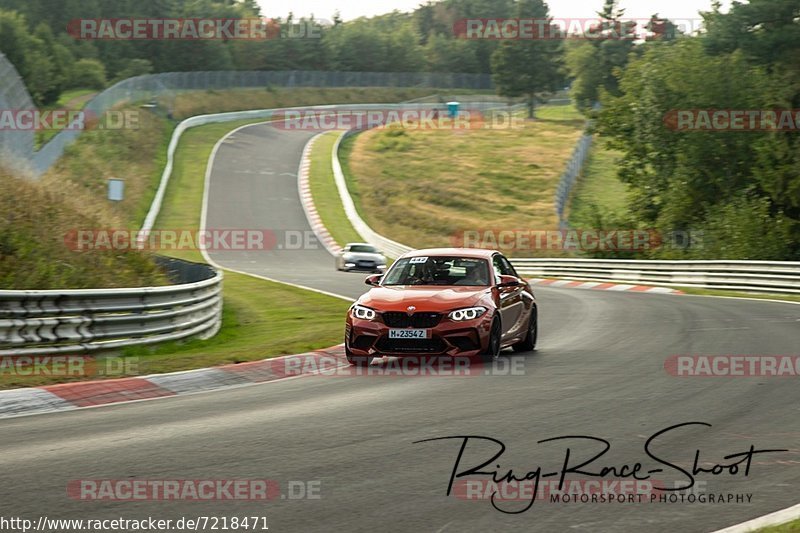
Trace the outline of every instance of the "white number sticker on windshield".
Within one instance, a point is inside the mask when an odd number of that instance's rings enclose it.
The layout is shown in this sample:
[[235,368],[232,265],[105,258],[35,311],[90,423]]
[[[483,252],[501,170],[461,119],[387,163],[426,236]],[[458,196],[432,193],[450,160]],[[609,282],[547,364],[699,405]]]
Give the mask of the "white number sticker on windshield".
[[412,264],[426,263],[428,261],[428,257],[413,257],[415,258],[411,258],[409,263]]

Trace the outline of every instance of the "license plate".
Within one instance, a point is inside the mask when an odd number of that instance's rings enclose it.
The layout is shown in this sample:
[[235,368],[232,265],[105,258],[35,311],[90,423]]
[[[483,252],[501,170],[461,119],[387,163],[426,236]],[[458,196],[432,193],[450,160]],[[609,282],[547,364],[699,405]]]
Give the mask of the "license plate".
[[429,338],[429,330],[423,329],[391,329],[389,332],[389,339],[425,339]]

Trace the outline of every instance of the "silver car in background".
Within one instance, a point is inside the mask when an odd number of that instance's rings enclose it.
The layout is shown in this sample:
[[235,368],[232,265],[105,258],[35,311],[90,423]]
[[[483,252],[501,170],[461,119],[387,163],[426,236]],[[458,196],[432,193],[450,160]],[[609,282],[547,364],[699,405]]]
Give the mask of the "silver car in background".
[[350,272],[348,271],[370,272],[383,274],[386,270],[386,257],[372,245],[364,243],[348,243],[336,257],[336,270]]

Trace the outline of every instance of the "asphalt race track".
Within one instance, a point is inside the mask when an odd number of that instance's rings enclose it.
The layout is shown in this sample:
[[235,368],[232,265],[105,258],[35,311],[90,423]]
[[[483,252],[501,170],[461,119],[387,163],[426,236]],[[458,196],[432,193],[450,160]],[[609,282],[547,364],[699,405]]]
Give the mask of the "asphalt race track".
[[[219,229],[267,229],[273,231],[277,240],[273,251],[216,251],[208,255],[220,265],[284,281],[356,298],[368,289],[363,282],[367,275],[355,273],[347,274],[335,271],[333,257],[314,237],[299,199],[297,176],[303,149],[316,132],[280,130],[268,125],[259,125],[241,129],[224,140],[217,151],[209,184],[209,197],[206,228]],[[307,238],[312,239],[313,246],[300,246]]]
[[[767,378],[672,377],[664,369],[665,360],[672,354],[796,354],[800,332],[800,305],[701,297],[539,288],[541,330],[539,349],[534,353],[504,355],[505,368],[519,364],[517,375],[435,377],[313,376],[191,396],[0,421],[0,465],[4,486],[0,515],[60,518],[173,518],[201,516],[265,516],[270,531],[710,531],[796,504],[800,491],[800,393],[797,377]],[[459,440],[413,443],[423,439],[463,435],[489,436],[504,442],[508,450],[500,459],[502,474],[512,467],[519,477],[541,465],[544,472],[559,470],[570,447],[573,465],[603,448],[585,441],[535,443],[543,439],[565,435],[602,437],[611,442],[611,449],[588,469],[642,462],[646,469],[660,466],[644,453],[647,438],[662,429],[685,422],[708,422],[713,427],[687,426],[663,435],[652,449],[663,459],[689,470],[699,449],[701,467],[733,462],[722,458],[754,447],[791,450],[755,456],[748,476],[698,474],[707,493],[752,493],[752,503],[553,503],[541,498],[526,512],[514,515],[497,512],[488,500],[468,501],[445,494],[460,444]],[[263,124],[240,130],[221,145],[212,174],[207,227],[309,230],[297,196],[296,174],[302,149],[312,133],[280,131]],[[268,502],[81,502],[68,499],[65,489],[70,479],[274,479],[285,487],[289,480],[321,482],[319,499],[278,499]],[[212,254],[219,264],[352,297],[364,292],[363,275],[337,273],[327,251],[277,249],[273,252]],[[496,448],[472,442],[460,467],[476,466],[490,458]],[[668,483],[686,478],[667,467],[652,478]],[[528,502],[499,502],[504,510],[522,510]],[[309,316],[308,335],[314,335],[313,316]]]

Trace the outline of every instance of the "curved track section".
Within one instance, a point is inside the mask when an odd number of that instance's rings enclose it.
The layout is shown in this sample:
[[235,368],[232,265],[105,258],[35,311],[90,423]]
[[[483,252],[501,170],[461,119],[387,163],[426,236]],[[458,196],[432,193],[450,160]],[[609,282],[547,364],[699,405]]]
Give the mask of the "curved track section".
[[[0,515],[95,518],[265,515],[270,531],[699,531],[708,531],[795,504],[800,483],[800,393],[796,378],[675,378],[664,370],[665,359],[673,354],[796,354],[800,307],[786,304],[711,298],[574,290],[538,289],[542,338],[535,354],[509,354],[503,358],[523,370],[518,375],[462,377],[312,377],[170,399],[2,421],[0,466],[8,489],[0,503]],[[703,476],[706,492],[753,493],[750,504],[653,503],[553,504],[540,500],[527,512],[513,516],[495,511],[488,501],[466,501],[444,495],[459,448],[459,442],[413,442],[442,436],[487,435],[503,441],[509,449],[499,462],[521,475],[540,466],[556,470],[564,460],[565,446],[537,444],[537,440],[564,435],[590,435],[609,439],[612,448],[595,466],[641,463],[654,468],[643,450],[646,438],[661,429],[690,420],[711,423],[713,428],[689,428],[666,435],[659,442],[658,455],[690,470],[696,449],[701,451],[701,466],[749,448],[788,448],[790,452],[755,457],[749,476]],[[210,177],[208,227],[307,229],[295,184],[301,151],[311,134],[278,131],[264,125],[242,129],[221,144]],[[321,481],[320,499],[259,502],[75,502],[65,496],[65,485],[75,479],[125,479],[130,477],[164,479],[261,479]],[[213,259],[226,266],[353,297],[363,291],[363,275],[335,273],[331,256],[323,250],[279,250],[261,255],[215,254]],[[472,449],[468,460],[474,464],[491,457],[492,448]],[[588,454],[598,448],[572,444],[572,453]],[[665,482],[681,478],[673,473],[662,475]],[[313,317],[309,317],[309,335],[313,335]]]
[[300,201],[297,175],[305,145],[315,136],[316,132],[280,130],[267,123],[237,129],[218,145],[210,170],[205,221],[206,228],[225,229],[270,230],[276,237],[275,247],[269,251],[215,251],[208,254],[213,261],[226,267],[282,281],[356,298],[365,292],[364,275],[337,272],[334,267],[334,259],[321,243],[317,243]]

